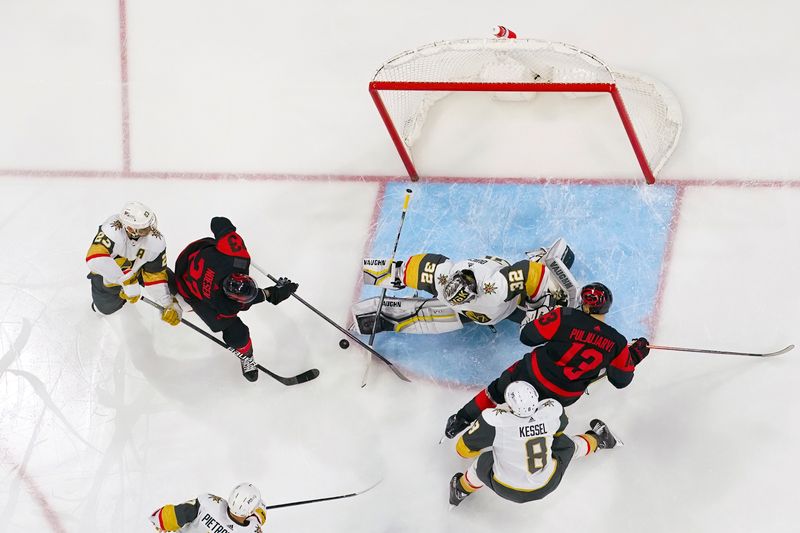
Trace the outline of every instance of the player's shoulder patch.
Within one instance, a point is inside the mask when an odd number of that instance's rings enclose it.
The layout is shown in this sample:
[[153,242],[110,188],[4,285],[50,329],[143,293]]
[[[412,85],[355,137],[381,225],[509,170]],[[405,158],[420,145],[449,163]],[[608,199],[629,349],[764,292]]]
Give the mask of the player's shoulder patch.
[[577,309],[570,307],[561,307],[563,316],[567,317],[572,316],[584,315],[587,314],[578,309]]
[[147,237],[147,240],[146,246],[147,250],[155,257],[166,251],[166,243],[162,236],[157,238],[152,234]]
[[106,235],[110,239],[115,242],[119,242],[126,237],[122,224],[115,215],[104,222],[100,227],[100,231]]
[[510,414],[507,410],[500,407],[495,407],[493,408],[487,409],[482,412],[482,416],[488,425],[495,426],[500,425],[507,415]]
[[206,493],[208,494],[203,495],[198,498],[198,501],[209,501],[218,504],[222,502],[223,500],[224,499],[218,496],[210,493]]
[[564,412],[564,408],[558,401],[551,399],[546,399],[539,402],[534,417],[538,420],[545,422],[550,421],[558,422],[561,416]]

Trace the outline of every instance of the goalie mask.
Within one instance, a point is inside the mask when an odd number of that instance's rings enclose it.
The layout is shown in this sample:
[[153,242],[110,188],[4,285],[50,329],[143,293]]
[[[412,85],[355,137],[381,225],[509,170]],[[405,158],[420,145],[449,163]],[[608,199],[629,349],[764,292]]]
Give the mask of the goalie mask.
[[463,270],[452,274],[451,278],[445,285],[443,291],[445,299],[451,306],[461,305],[469,303],[477,298],[477,284],[473,273],[468,270]]
[[149,235],[157,226],[157,219],[154,212],[150,208],[139,202],[127,202],[119,213],[118,218],[129,238],[134,239]]
[[605,314],[609,311],[613,301],[613,295],[609,288],[603,284],[598,282],[594,282],[586,285],[582,288],[580,293],[582,305],[586,307],[587,311],[591,314]]
[[223,280],[222,286],[224,294],[230,299],[242,304],[248,304],[255,300],[258,292],[258,288],[254,280],[248,275],[241,273],[232,273]]

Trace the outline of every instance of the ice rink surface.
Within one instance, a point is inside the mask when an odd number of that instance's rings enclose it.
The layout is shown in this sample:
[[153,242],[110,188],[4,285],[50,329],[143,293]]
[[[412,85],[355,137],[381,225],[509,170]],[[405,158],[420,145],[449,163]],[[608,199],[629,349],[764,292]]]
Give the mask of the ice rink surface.
[[466,466],[448,442],[437,446],[446,418],[523,351],[508,324],[493,334],[472,328],[437,338],[379,336],[376,346],[413,378],[408,385],[374,362],[366,389],[359,386],[367,355],[355,347],[338,349],[340,334],[294,300],[246,312],[258,362],[284,376],[319,367],[319,379],[288,388],[266,377],[247,384],[234,357],[186,327],[170,328],[142,303],[105,318],[92,313],[84,256],[97,226],[129,199],[154,207],[172,259],[189,241],[208,235],[211,216],[230,216],[260,267],[300,282],[299,294],[343,325],[358,296],[361,256],[390,254],[407,179],[366,90],[380,63],[404,50],[440,39],[486,36],[495,23],[510,26],[521,36],[569,42],[592,51],[614,67],[644,72],[667,84],[681,103],[685,123],[680,144],[654,186],[646,186],[611,106],[599,99],[537,99],[530,114],[467,97],[450,97],[437,107],[414,156],[427,180],[417,183],[397,256],[433,251],[459,258],[492,254],[515,260],[563,235],[575,249],[578,281],[602,279],[615,290],[616,305],[608,320],[629,337],[649,335],[652,343],[745,351],[773,350],[800,340],[793,286],[798,277],[800,166],[794,153],[797,136],[796,5],[707,2],[640,3],[621,0],[544,5],[521,2],[343,2],[79,1],[5,0],[0,11],[0,291],[0,532],[146,532],[151,511],[210,491],[224,496],[241,480],[259,485],[267,505],[353,492],[382,479],[380,486],[356,498],[270,512],[265,531],[367,533],[517,531],[670,532],[793,532],[800,462],[793,446],[800,433],[794,406],[800,378],[800,353],[765,359],[653,351],[624,391],[600,382],[569,411],[571,433],[583,432],[590,418],[603,417],[627,445],[572,464],[558,490],[541,502],[515,506],[484,490],[450,512],[446,482]]

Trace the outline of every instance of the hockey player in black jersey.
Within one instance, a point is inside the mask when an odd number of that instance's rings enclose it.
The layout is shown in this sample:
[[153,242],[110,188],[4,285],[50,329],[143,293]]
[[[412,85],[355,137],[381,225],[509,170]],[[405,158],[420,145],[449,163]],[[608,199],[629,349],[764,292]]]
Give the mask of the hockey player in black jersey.
[[176,261],[174,287],[213,332],[222,331],[224,342],[246,356],[241,362],[243,376],[251,382],[257,380],[258,372],[253,356],[253,347],[248,328],[238,316],[238,312],[248,310],[252,305],[266,301],[276,305],[296,291],[298,285],[285,278],[280,278],[275,286],[260,289],[249,275],[250,257],[244,242],[229,219],[224,217],[214,217],[210,224],[214,237],[202,238],[188,245],[181,253]]
[[513,381],[525,381],[532,384],[542,398],[551,398],[568,407],[578,400],[591,382],[599,377],[604,368],[609,381],[617,388],[624,388],[632,381],[635,366],[649,354],[648,339],[638,338],[629,346],[625,337],[603,321],[613,301],[611,290],[601,283],[591,283],[581,288],[581,309],[560,307],[522,326],[520,333],[520,342],[536,348],[507,369],[447,421],[445,433],[448,438],[452,438],[478,417],[481,411],[503,402],[505,388]]

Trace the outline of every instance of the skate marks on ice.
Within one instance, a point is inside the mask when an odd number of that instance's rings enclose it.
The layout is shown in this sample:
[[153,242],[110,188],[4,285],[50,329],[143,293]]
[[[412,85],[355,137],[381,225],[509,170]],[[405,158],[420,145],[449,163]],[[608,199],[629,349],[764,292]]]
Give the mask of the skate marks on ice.
[[[652,317],[677,191],[676,186],[612,185],[591,184],[427,183],[423,181],[415,187],[415,204],[407,219],[397,258],[403,260],[415,253],[441,253],[455,260],[493,255],[513,262],[523,258],[526,251],[548,245],[563,236],[576,254],[572,270],[579,283],[602,281],[614,290],[615,304],[609,316],[609,323],[631,338],[646,335]],[[401,367],[433,380],[466,385],[484,385],[525,352],[518,340],[518,325],[507,321],[496,326],[496,333],[487,327],[469,324],[459,331],[436,335],[418,335],[383,333],[376,336],[376,348]],[[405,184],[391,182],[386,188],[369,255],[373,257],[390,256]],[[376,287],[363,287],[360,299],[380,295]],[[393,296],[413,296],[411,288],[389,293]]]

